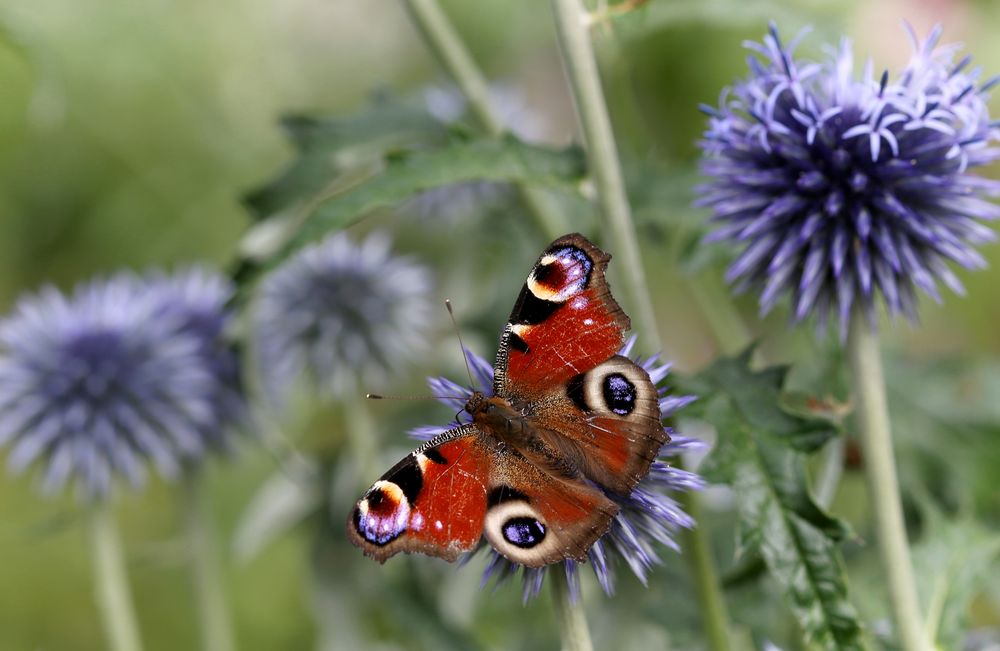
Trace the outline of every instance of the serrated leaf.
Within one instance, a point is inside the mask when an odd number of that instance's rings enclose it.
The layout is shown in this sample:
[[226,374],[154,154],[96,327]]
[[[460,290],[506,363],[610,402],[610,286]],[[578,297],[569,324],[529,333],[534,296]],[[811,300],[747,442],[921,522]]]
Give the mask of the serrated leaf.
[[795,416],[813,419],[825,420],[832,426],[839,430],[842,426],[845,419],[852,411],[852,404],[845,402],[839,402],[831,397],[821,398],[813,394],[801,391],[785,391],[781,393],[780,406],[785,412]]
[[332,180],[354,168],[364,168],[374,161],[381,160],[387,153],[406,147],[439,145],[447,140],[448,128],[430,115],[425,108],[385,96],[378,96],[360,112],[348,115],[323,118],[303,116],[285,116],[280,123],[297,150],[299,156],[274,180],[247,195],[244,201],[257,220],[265,219],[317,194],[329,185]]
[[741,551],[760,550],[769,571],[784,591],[785,598],[810,640],[823,649],[839,651],[862,649],[859,620],[847,597],[847,584],[835,543],[849,533],[845,524],[825,512],[812,498],[805,470],[805,456],[801,450],[812,448],[813,441],[834,435],[829,421],[789,413],[781,407],[782,390],[787,368],[771,368],[756,373],[749,368],[750,350],[735,358],[724,358],[696,377],[691,386],[698,386],[705,401],[704,416],[718,431],[718,444],[700,469],[708,480],[732,484],[739,514],[738,547]]
[[720,361],[695,378],[689,379],[685,388],[696,395],[706,396],[721,392],[730,397],[744,415],[749,425],[779,438],[786,444],[802,452],[815,452],[838,433],[838,423],[826,413],[788,408],[795,405],[783,389],[789,370],[786,366],[777,366],[754,372],[748,370],[753,348],[749,348],[738,356]]
[[291,238],[285,242],[275,241],[269,251],[256,250],[255,255],[265,258],[245,258],[236,273],[237,280],[243,283],[258,272],[277,264],[304,246],[329,232],[341,229],[359,220],[374,210],[395,205],[409,196],[439,186],[478,180],[515,182],[572,189],[585,173],[585,159],[579,147],[560,149],[528,144],[508,136],[502,140],[482,139],[451,143],[436,149],[403,153],[385,162],[381,170],[335,194],[315,200],[316,206],[298,227],[288,229]]

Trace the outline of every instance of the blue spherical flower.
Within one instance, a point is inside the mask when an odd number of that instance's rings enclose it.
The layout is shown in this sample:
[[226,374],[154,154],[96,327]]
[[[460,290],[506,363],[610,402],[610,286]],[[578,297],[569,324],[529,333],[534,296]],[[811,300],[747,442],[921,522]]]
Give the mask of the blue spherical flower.
[[1000,208],[983,198],[1000,193],[1000,182],[978,178],[968,170],[997,159],[997,126],[989,120],[985,96],[996,80],[981,83],[979,68],[970,68],[969,56],[954,63],[955,46],[937,47],[939,27],[922,44],[909,29],[914,50],[909,62],[896,78],[874,76],[870,61],[856,77],[850,44],[847,40],[822,63],[794,59],[795,41],[783,46],[773,25],[762,43],[747,44],[760,56],[749,58],[750,76],[724,92],[718,108],[704,107],[711,120],[701,145],[704,151],[703,171],[713,179],[701,189],[700,204],[711,207],[717,227],[708,239],[732,241],[743,249],[727,273],[727,280],[760,291],[761,312],[767,312],[784,296],[790,294],[795,322],[815,313],[822,327],[831,312],[836,313],[843,334],[854,306],[861,306],[873,322],[878,295],[891,313],[916,319],[916,288],[939,300],[938,281],[961,294],[964,289],[949,264],[971,269],[985,266],[976,246],[996,239],[984,222],[1000,217]]
[[[588,560],[601,586],[608,595],[613,594],[615,577],[612,559],[618,557],[644,584],[651,568],[662,562],[655,548],[657,544],[678,550],[674,537],[678,528],[691,528],[696,525],[670,494],[681,491],[700,490],[703,485],[702,479],[694,473],[670,466],[665,460],[653,461],[649,473],[628,496],[607,493],[621,507],[609,531],[596,542],[587,553]],[[539,594],[546,573],[551,570],[565,572],[573,600],[579,595],[579,563],[570,560],[540,568],[527,568],[505,558],[489,547],[489,557],[483,577],[483,585],[492,579],[499,583],[521,573],[523,581],[523,597],[525,602]],[[441,402],[460,411],[474,388],[464,387],[445,378],[429,378],[429,384],[434,394]],[[489,395],[493,390],[493,368],[486,360],[467,350],[466,355],[479,390]],[[685,450],[703,448],[701,441],[678,435],[667,426],[671,440],[661,448],[659,455],[662,460],[678,456]],[[662,418],[668,418],[694,400],[694,396],[668,396],[665,388],[661,388],[660,410]],[[668,373],[670,364],[660,364],[655,356],[644,360],[634,358],[649,374],[654,384],[661,385]],[[411,430],[410,434],[421,440],[427,440],[459,424],[455,422],[445,427],[427,426]],[[619,353],[629,356],[635,341],[633,336]]]
[[378,386],[426,344],[430,313],[428,298],[432,280],[426,268],[404,257],[393,257],[387,236],[376,233],[356,245],[343,233],[337,233],[304,249],[263,280],[253,307],[253,341],[257,366],[266,394],[280,404],[285,402],[296,380],[306,375],[321,391],[343,396],[359,390],[358,386]]
[[210,280],[208,273],[191,271],[173,278],[159,276],[144,278],[124,273],[78,286],[69,298],[50,286],[20,299],[10,316],[0,321],[0,444],[10,444],[9,467],[17,473],[36,461],[44,462],[43,489],[54,492],[75,477],[83,494],[94,499],[108,494],[116,473],[137,487],[146,477],[145,462],[150,461],[164,477],[174,477],[182,466],[200,460],[208,447],[217,446],[242,413],[231,359],[221,340],[222,309],[230,290],[220,279]]
[[238,427],[247,424],[248,412],[242,384],[240,360],[233,346],[225,336],[232,314],[225,308],[235,292],[232,283],[221,275],[202,267],[190,267],[171,274],[156,272],[147,275],[144,279],[149,291],[160,299],[160,313],[162,317],[176,323],[180,329],[198,340],[201,362],[214,379],[212,386],[214,393],[209,399],[214,412],[213,419],[215,425],[203,431],[203,438],[208,446],[222,452],[232,449],[232,435]]

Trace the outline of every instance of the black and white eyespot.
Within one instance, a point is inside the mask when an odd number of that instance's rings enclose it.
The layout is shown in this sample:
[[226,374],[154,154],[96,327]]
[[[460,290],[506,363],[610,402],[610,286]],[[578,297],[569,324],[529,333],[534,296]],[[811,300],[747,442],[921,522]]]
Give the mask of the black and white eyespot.
[[658,394],[647,373],[639,366],[627,358],[620,356],[615,356],[585,374],[578,375],[569,381],[566,389],[568,397],[583,411],[600,414],[610,413],[623,418],[658,413]]
[[532,271],[527,279],[527,286],[531,293],[539,299],[555,303],[562,303],[586,289],[589,283],[593,262],[586,252],[574,246],[564,246],[547,252]]
[[490,544],[501,554],[512,561],[531,566],[537,566],[543,563],[542,559],[552,553],[556,544],[556,538],[550,532],[547,524],[538,511],[529,502],[518,499],[499,503],[488,509],[484,524],[484,532]]

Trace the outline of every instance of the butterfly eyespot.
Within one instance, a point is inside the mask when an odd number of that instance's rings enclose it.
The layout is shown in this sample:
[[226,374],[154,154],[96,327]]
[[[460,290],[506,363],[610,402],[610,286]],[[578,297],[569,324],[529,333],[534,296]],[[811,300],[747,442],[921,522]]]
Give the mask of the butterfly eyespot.
[[503,494],[509,500],[494,504],[488,509],[484,524],[484,532],[489,542],[495,550],[512,561],[534,567],[543,564],[540,560],[553,553],[555,547],[559,544],[558,537],[549,535],[549,528],[542,515],[527,499],[520,499],[521,493],[512,490]]
[[635,409],[636,397],[636,390],[634,385],[623,375],[619,373],[612,373],[604,378],[602,386],[603,397],[607,408],[618,415],[625,416],[631,413]]
[[545,526],[534,518],[526,517],[516,517],[508,520],[502,525],[502,534],[505,540],[511,544],[523,549],[529,549],[538,545],[544,540],[546,533]]
[[352,520],[357,533],[369,542],[377,546],[384,546],[401,535],[406,530],[411,511],[409,501],[399,486],[391,482],[380,480],[369,491],[366,496],[355,507]]
[[528,288],[534,297],[543,301],[558,304],[562,303],[586,289],[589,283],[593,262],[587,252],[575,247],[560,247],[545,254],[529,276],[527,283]]

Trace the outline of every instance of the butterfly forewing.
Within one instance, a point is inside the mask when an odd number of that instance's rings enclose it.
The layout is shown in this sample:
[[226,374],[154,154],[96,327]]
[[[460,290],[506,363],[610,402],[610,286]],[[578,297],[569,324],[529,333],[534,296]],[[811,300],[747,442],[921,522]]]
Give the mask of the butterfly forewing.
[[500,396],[525,400],[547,393],[576,375],[587,372],[616,353],[622,346],[629,321],[610,293],[604,273],[610,257],[579,234],[571,234],[555,240],[540,256],[522,288],[503,334],[495,371],[495,392]]
[[475,547],[481,537],[487,502],[487,478],[490,472],[491,444],[478,427],[467,425],[442,434],[405,457],[370,487],[352,512],[347,526],[349,539],[369,556],[381,562],[399,552],[419,552],[451,560]]

